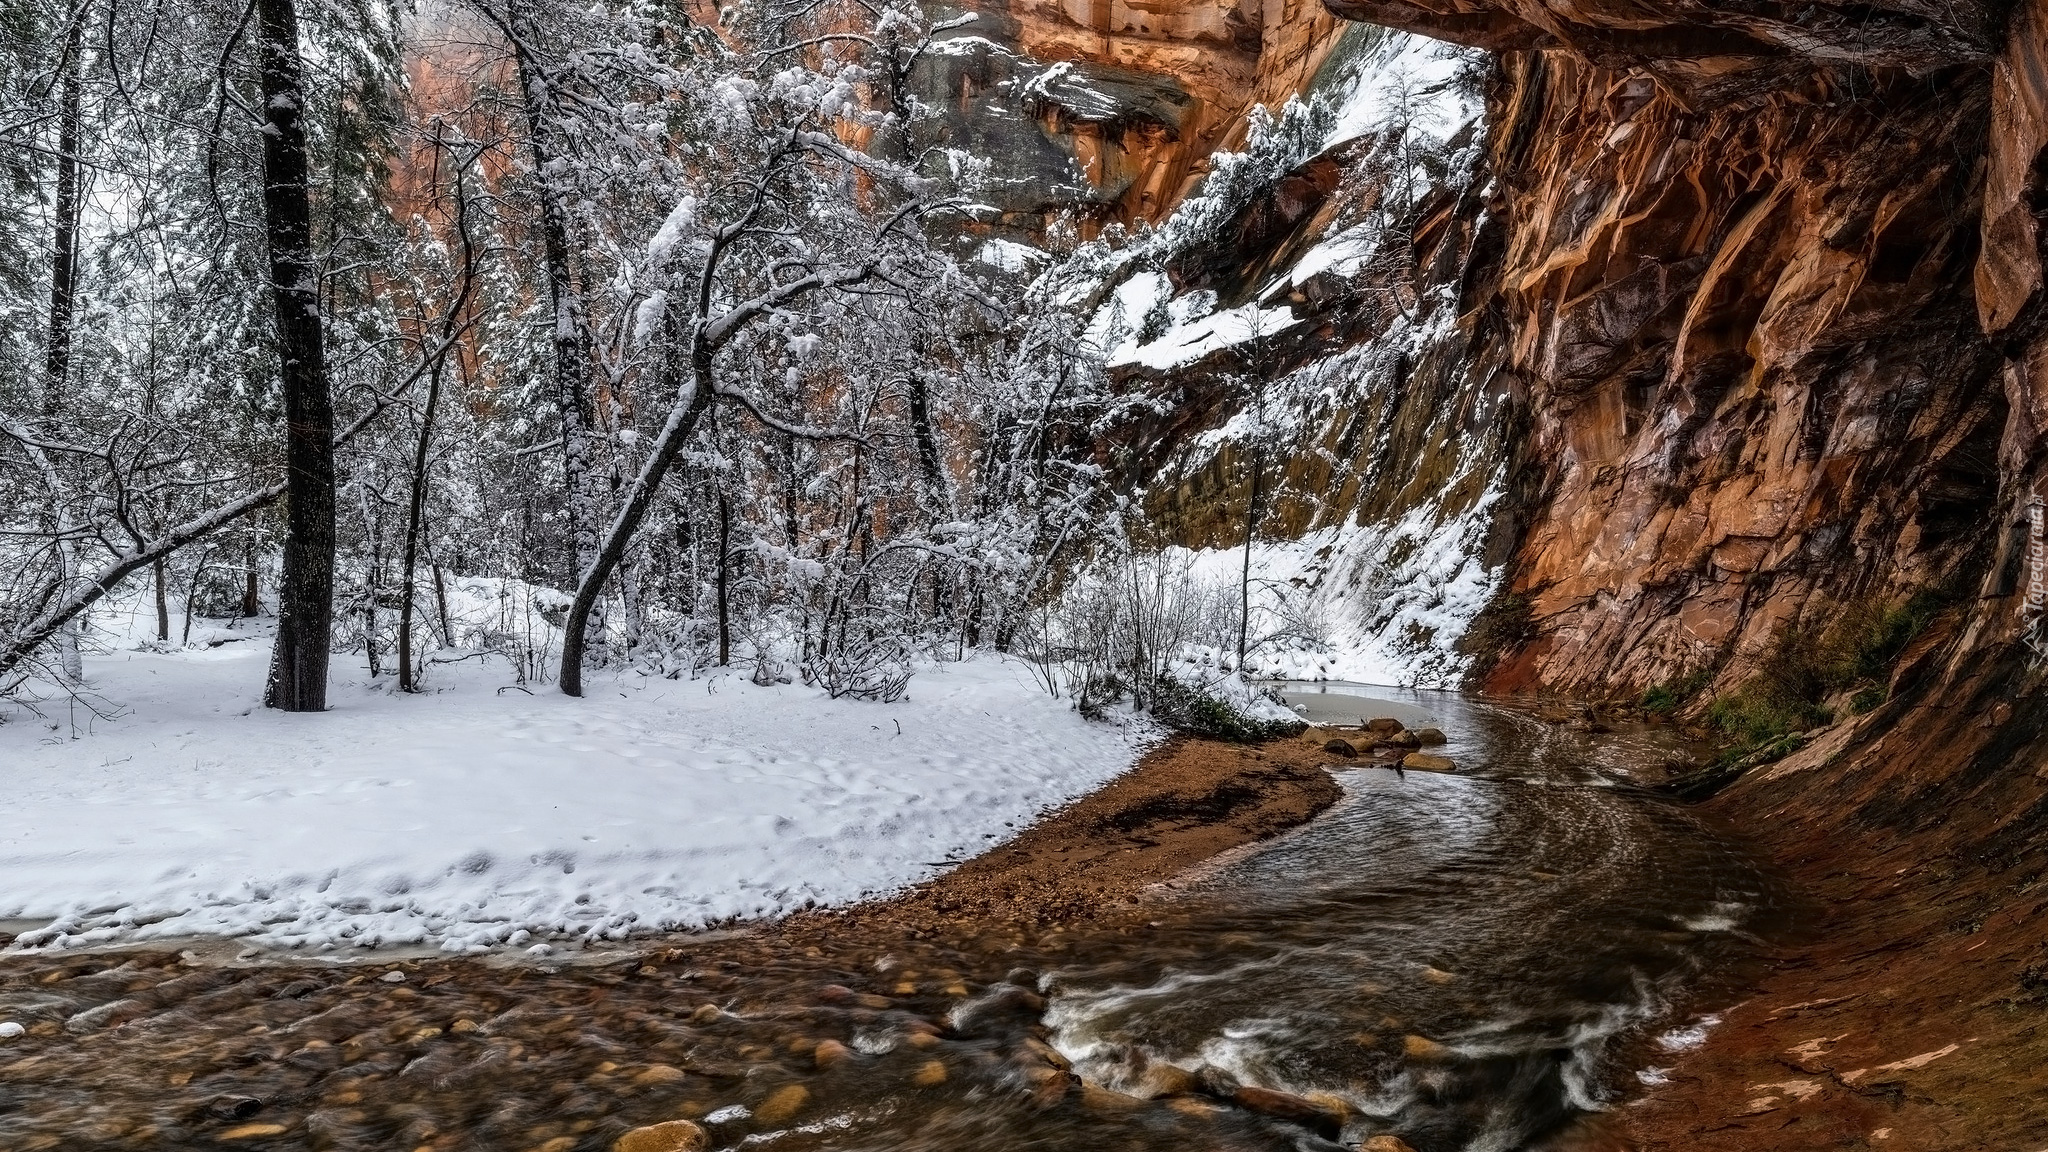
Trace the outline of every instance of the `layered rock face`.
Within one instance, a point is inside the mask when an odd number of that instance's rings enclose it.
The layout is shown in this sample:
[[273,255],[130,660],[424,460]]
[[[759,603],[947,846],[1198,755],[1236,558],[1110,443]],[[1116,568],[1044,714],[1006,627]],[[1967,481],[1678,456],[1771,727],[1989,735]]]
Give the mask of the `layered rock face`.
[[1157,220],[1182,199],[1216,151],[1242,144],[1249,110],[1258,105],[1277,106],[1305,87],[1344,30],[1344,23],[1314,0],[1198,0],[1188,4],[1123,0],[996,0],[970,7],[980,18],[920,64],[917,83],[922,99],[946,112],[932,142],[958,147],[995,164],[998,202],[1015,226],[1030,232],[1064,210],[1079,207],[1087,224]]
[[1491,684],[1600,694],[1648,685],[1721,662],[1736,679],[1785,623],[1869,595],[1893,600],[1927,587],[1973,596],[1997,549],[1995,504],[2010,511],[2031,477],[1999,465],[2009,415],[1999,350],[1981,329],[1969,291],[1980,222],[1976,187],[1991,107],[1981,68],[1959,67],[1925,77],[1822,67],[1786,86],[1688,111],[1689,92],[1651,75],[1599,67],[1563,50],[1507,57],[1496,94],[1496,170],[1512,237],[1501,278],[1509,356],[1535,419],[1526,463],[1538,494],[1512,580],[1541,636],[1494,669]]
[[2001,13],[1985,5],[1559,4],[1332,0],[1335,11],[1500,52],[1492,95],[1491,153],[1509,241],[1500,274],[1500,340],[1533,420],[1522,471],[1527,529],[1510,584],[1538,637],[1493,668],[1490,684],[1596,693],[1647,685],[1724,659],[1732,678],[1785,622],[1857,598],[1939,587],[1962,597],[2011,592],[2012,527],[2033,487],[2042,441],[2023,346],[2039,267],[2026,149],[2033,37],[2016,29],[2018,53],[2002,50]]

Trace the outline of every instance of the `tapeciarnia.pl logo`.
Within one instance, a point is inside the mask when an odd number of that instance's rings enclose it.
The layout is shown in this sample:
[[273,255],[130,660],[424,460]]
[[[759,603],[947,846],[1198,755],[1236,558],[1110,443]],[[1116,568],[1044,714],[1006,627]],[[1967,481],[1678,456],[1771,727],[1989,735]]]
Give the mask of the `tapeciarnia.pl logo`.
[[2025,637],[2026,644],[2033,652],[2036,666],[2048,661],[2048,636],[2044,636],[2043,622],[2048,620],[2048,503],[2038,494],[2031,498],[2027,506],[2029,531],[2028,578],[2022,611],[2028,622]]
[[2029,534],[2029,578],[2025,603],[2029,615],[2037,615],[2048,608],[2048,504],[2037,494],[2028,503]]

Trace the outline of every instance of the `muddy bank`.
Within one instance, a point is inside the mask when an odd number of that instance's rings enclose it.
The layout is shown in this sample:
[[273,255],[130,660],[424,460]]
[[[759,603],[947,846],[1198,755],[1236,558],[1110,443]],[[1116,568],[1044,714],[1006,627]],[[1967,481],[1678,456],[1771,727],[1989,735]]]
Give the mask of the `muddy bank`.
[[1131,772],[1032,825],[1013,840],[893,899],[794,917],[775,930],[787,933],[862,931],[912,933],[1023,931],[1073,924],[1138,898],[1142,892],[1229,850],[1260,841],[1308,821],[1336,800],[1341,791],[1324,767],[1338,759],[1323,752],[1321,738],[1306,736],[1251,746],[1178,736],[1147,755]]

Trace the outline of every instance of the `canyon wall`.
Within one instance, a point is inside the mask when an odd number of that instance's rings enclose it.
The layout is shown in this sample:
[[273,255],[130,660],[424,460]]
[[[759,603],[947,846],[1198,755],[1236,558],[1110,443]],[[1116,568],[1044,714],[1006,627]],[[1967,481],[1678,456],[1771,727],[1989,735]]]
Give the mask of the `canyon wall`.
[[945,112],[926,143],[959,148],[995,165],[997,204],[1017,229],[1034,233],[1064,210],[1079,209],[1085,227],[1158,219],[1172,209],[1204,173],[1211,154],[1243,144],[1249,112],[1257,105],[1277,106],[1307,87],[1346,26],[1316,0],[1200,0],[1187,4],[1120,0],[996,0],[966,7],[978,16],[921,61],[915,81],[922,100]]
[[1978,260],[1985,173],[1993,140],[1992,15],[1962,5],[1845,27],[1827,6],[1631,7],[1626,15],[1600,7],[1335,2],[1343,14],[1456,37],[1498,53],[1490,129],[1497,203],[1510,235],[1499,282],[1506,366],[1533,416],[1524,479],[1526,530],[1507,585],[1535,638],[1494,665],[1488,684],[1611,695],[1712,666],[1737,679],[1785,623],[1865,597],[1897,599],[1924,588],[1961,598],[2010,594],[2011,528],[2034,484],[2040,448],[2023,361],[2008,358],[2019,301],[1979,306],[1973,281],[2024,283],[2026,261]]

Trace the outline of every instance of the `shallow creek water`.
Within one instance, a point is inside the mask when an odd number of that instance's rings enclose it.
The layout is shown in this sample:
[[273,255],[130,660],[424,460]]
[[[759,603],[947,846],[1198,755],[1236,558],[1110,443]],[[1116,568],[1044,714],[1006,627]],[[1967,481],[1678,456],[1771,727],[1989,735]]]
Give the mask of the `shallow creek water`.
[[1388,714],[1448,731],[1460,775],[1366,768],[1344,773],[1345,798],[1318,820],[1217,869],[1199,882],[1147,952],[1068,966],[1052,978],[1058,1044],[1112,1085],[1126,1078],[1130,1049],[1180,1065],[1217,1065],[1249,1083],[1339,1097],[1358,1113],[1350,1132],[1394,1131],[1419,1149],[1514,1150],[1562,1129],[1574,1115],[1602,1110],[1629,1082],[1656,1082],[1662,1070],[1627,1060],[1684,1047],[1695,1024],[1688,1013],[1735,988],[1766,939],[1782,932],[1785,903],[1766,874],[1732,836],[1625,782],[1671,755],[1667,731],[1591,734],[1543,722],[1528,711],[1441,693],[1404,693],[1377,707],[1337,688],[1289,696],[1307,715],[1325,722]]
[[[1420,1152],[1494,1152],[1586,1146],[1602,1112],[1658,1074],[1781,928],[1784,902],[1735,837],[1624,781],[1670,754],[1660,732],[1593,734],[1544,723],[1525,710],[1454,695],[1299,687],[1292,700],[1323,724],[1388,715],[1445,729],[1459,774],[1341,769],[1344,798],[1311,824],[1215,863],[1132,912],[1045,934],[682,941],[556,967],[465,961],[408,961],[388,968],[281,963],[219,968],[164,953],[10,958],[0,965],[0,1017],[33,1026],[0,1048],[0,1147],[606,1150],[627,1129],[683,1116],[699,1120],[720,1149],[1333,1149],[1394,1133]],[[1316,1111],[1239,1090],[1248,1085],[1318,1101]]]

